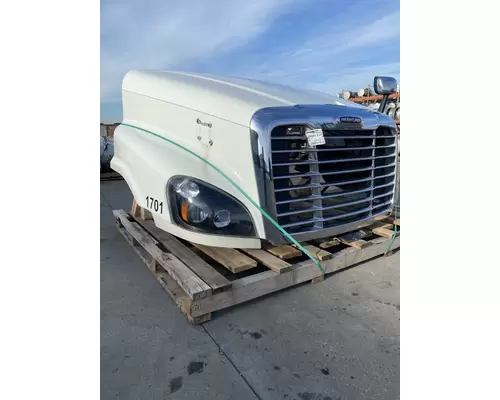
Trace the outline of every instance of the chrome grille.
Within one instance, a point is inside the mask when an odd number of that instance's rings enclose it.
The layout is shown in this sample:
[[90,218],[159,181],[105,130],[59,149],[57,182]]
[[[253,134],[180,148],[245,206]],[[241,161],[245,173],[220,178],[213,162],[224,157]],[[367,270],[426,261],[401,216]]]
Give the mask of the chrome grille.
[[309,147],[306,138],[297,127],[281,126],[274,129],[271,134],[272,166],[272,174],[278,222],[291,234],[298,234],[335,228],[365,220],[390,210],[394,194],[394,186],[396,170],[396,137],[391,127],[380,127],[374,130],[323,129],[326,144],[315,147]]

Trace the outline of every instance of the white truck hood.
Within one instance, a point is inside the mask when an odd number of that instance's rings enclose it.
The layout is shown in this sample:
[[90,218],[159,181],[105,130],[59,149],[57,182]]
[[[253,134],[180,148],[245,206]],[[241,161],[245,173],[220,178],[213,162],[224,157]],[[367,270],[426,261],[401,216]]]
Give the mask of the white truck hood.
[[143,95],[204,113],[245,126],[249,126],[251,118],[257,110],[268,107],[272,107],[315,104],[329,104],[350,107],[368,109],[353,102],[344,100],[329,94],[311,90],[291,88],[287,86],[243,78],[231,77],[221,77],[205,74],[195,74],[173,71],[132,70],[126,74],[123,81],[122,90]]

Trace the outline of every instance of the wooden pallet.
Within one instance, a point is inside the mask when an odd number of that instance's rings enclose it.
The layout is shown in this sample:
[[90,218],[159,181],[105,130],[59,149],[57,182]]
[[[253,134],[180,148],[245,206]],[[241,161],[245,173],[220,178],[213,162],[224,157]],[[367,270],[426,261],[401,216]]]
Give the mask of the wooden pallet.
[[[220,310],[308,281],[315,283],[323,280],[324,276],[315,264],[297,248],[291,245],[278,246],[264,245],[262,249],[234,249],[211,247],[183,241],[156,227],[153,220],[134,202],[132,213],[128,213],[123,210],[114,210],[118,230],[132,246],[134,250],[155,276],[190,322],[197,324],[210,320],[212,312]],[[377,222],[363,229],[336,237],[302,244],[313,256],[319,259],[328,274],[387,253],[387,249],[393,234],[394,225],[386,219]],[[399,231],[390,247],[392,251],[399,248]]]

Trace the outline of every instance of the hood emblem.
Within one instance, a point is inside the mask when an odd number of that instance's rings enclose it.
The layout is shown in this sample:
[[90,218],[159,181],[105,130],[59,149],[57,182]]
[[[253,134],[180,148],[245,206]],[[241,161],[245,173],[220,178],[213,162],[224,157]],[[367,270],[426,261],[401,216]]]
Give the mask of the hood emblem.
[[362,123],[362,118],[350,116],[342,116],[344,117],[339,117],[337,120],[338,123],[360,124]]

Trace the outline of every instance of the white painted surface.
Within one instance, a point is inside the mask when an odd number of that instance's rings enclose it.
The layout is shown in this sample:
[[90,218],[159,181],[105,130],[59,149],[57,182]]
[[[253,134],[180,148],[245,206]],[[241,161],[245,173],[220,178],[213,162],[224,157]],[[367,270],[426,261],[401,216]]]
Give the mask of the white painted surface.
[[[168,180],[175,175],[191,176],[212,184],[240,200],[252,214],[258,236],[264,238],[262,217],[259,211],[232,185],[214,169],[185,151],[170,143],[136,129],[121,125],[114,131],[115,153],[111,166],[124,177],[140,207],[146,207],[146,196],[152,197],[164,202],[163,213],[152,212],[156,225],[160,228],[187,240],[211,246],[260,248],[260,241],[256,239],[241,239],[196,233],[174,226],[170,218],[166,188]],[[141,95],[125,92],[123,98],[124,122],[141,127],[178,143],[211,162],[223,171],[258,203],[258,191],[253,164],[249,128],[199,112]],[[208,134],[213,142],[212,147],[197,138],[199,125],[197,119],[212,124]]]
[[127,73],[123,82],[124,98],[130,92],[145,95],[160,100],[198,111],[246,126],[248,126],[253,113],[262,108],[276,106],[288,106],[298,104],[332,104],[356,107],[362,107],[329,94],[310,90],[293,88],[276,84],[247,79],[230,77],[221,77],[203,74],[189,74],[180,72],[164,71],[133,70]]

